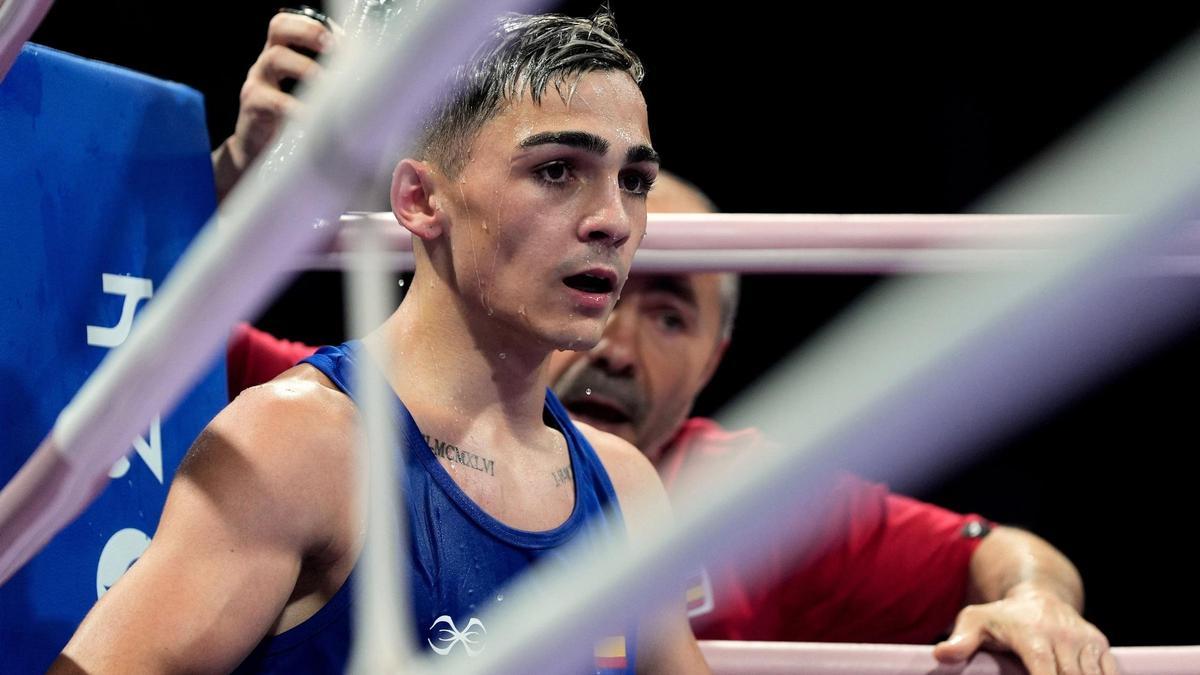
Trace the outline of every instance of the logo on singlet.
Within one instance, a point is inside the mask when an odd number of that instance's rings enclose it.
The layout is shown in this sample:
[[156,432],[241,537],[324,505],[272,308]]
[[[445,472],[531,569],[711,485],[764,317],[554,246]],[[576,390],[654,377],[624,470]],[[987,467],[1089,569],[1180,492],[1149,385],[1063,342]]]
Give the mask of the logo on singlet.
[[431,625],[429,629],[431,632],[440,625],[445,625],[436,631],[438,645],[431,639],[427,638],[428,643],[434,652],[442,656],[449,655],[454,647],[461,643],[468,656],[475,656],[483,651],[483,636],[475,628],[486,635],[486,629],[481,621],[477,618],[471,617],[465,627],[460,631],[456,626],[453,618],[448,615],[440,615]]

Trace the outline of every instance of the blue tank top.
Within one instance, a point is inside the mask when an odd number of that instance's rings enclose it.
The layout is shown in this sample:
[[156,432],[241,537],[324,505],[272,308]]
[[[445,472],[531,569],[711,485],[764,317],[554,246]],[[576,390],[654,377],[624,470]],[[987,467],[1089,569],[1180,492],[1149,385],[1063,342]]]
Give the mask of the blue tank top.
[[[399,398],[395,398],[399,432],[410,451],[404,456],[409,544],[409,570],[415,646],[442,656],[470,656],[486,649],[487,634],[480,617],[505,600],[507,583],[535,562],[571,563],[560,547],[584,539],[592,548],[626,536],[614,490],[595,451],[570,420],[560,401],[547,389],[544,418],[565,436],[574,477],[575,505],[567,520],[552,530],[533,532],[511,528],[487,514],[459,488],[430,450],[419,428]],[[239,673],[339,673],[345,671],[351,646],[353,614],[351,609],[355,571],[325,606],[303,623],[279,635],[265,638],[234,672]],[[316,367],[342,391],[353,397],[350,384],[357,361],[362,363],[361,344],[355,341],[335,347],[324,347],[303,361]],[[601,675],[633,672],[636,656],[635,627],[600,639],[595,648],[594,672]]]

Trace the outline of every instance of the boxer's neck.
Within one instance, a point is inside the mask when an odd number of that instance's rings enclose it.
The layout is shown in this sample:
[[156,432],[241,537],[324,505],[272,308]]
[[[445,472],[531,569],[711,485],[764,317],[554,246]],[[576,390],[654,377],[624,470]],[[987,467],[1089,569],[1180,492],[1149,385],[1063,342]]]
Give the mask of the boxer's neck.
[[537,341],[520,328],[493,316],[481,316],[481,312],[442,288],[419,287],[414,283],[408,297],[383,326],[364,341],[381,362],[386,357],[388,380],[417,419],[439,427],[456,426],[491,429],[493,433],[519,442],[544,438],[545,369],[552,348]]

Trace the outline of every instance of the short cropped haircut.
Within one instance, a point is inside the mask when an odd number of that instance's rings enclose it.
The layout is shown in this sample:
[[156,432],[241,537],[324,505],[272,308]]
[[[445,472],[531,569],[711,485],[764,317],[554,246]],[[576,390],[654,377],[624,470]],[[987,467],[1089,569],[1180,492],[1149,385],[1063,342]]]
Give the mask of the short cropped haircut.
[[644,72],[641,61],[619,38],[613,16],[604,9],[589,18],[574,18],[557,14],[531,15],[508,14],[499,19],[495,30],[467,63],[452,72],[446,97],[436,104],[428,118],[418,150],[421,158],[432,162],[449,176],[456,177],[465,165],[469,149],[479,130],[502,109],[503,105],[517,100],[528,92],[538,104],[550,84],[564,99],[570,96],[562,87],[573,84],[578,77],[593,71],[618,71],[628,73],[635,83],[641,84]]

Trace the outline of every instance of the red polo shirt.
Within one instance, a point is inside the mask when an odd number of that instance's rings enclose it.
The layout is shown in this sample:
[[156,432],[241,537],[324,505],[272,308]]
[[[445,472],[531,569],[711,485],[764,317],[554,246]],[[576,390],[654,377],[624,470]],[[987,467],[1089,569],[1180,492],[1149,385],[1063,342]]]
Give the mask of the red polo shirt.
[[[689,608],[698,639],[858,642],[930,643],[948,631],[965,598],[970,558],[991,525],[977,515],[962,515],[890,492],[885,486],[844,473],[833,488],[821,518],[823,535],[815,553],[790,555],[781,542],[768,554],[764,568],[751,571],[730,565],[709,569],[712,603],[704,602],[702,587],[689,588]],[[716,464],[735,464],[741,456],[750,456],[767,445],[756,429],[728,432],[711,420],[695,418],[688,421],[667,448],[657,467],[669,494],[695,472]]]

